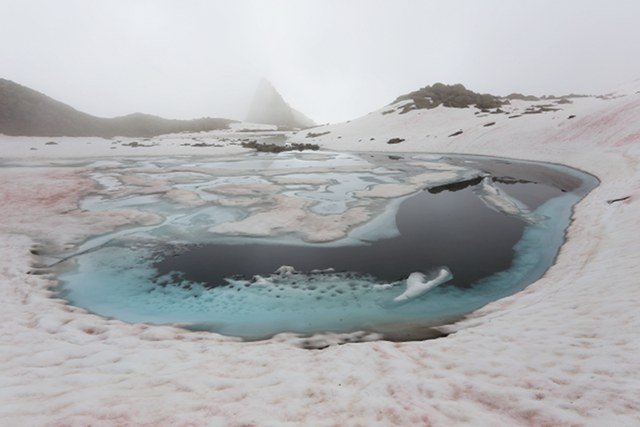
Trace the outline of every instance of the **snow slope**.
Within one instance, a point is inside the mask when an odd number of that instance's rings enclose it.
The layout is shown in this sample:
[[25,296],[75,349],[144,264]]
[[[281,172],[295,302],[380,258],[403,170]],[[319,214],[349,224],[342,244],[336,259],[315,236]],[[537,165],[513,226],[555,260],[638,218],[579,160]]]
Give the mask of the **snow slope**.
[[[331,132],[319,138],[306,138],[306,130],[292,137],[293,141],[318,143],[330,149],[349,150],[451,152],[486,154],[563,163],[598,175],[602,184],[576,207],[574,219],[556,264],[541,279],[519,294],[494,302],[459,323],[446,328],[451,335],[435,340],[399,343],[380,341],[332,346],[322,350],[306,350],[294,345],[298,338],[284,334],[269,341],[245,343],[207,333],[189,332],[177,328],[127,324],[91,315],[48,296],[49,276],[39,274],[33,251],[79,243],[85,236],[133,222],[152,223],[154,219],[131,209],[107,215],[78,210],[77,199],[93,189],[93,183],[83,175],[87,166],[80,161],[74,170],[55,168],[55,157],[161,154],[235,152],[241,148],[223,141],[220,147],[181,146],[176,140],[153,140],[156,146],[134,148],[117,144],[113,150],[82,140],[60,139],[55,146],[33,138],[0,138],[0,152],[4,159],[49,159],[50,167],[0,168],[0,357],[0,425],[110,426],[115,425],[253,425],[384,426],[391,425],[478,426],[640,426],[640,289],[638,258],[640,251],[640,83],[621,89],[622,96],[610,99],[581,98],[557,111],[511,118],[533,103],[514,101],[507,114],[480,117],[471,109],[445,109],[382,114],[387,108],[347,123],[312,129],[312,133]],[[386,144],[390,138],[405,138],[400,144]],[[223,137],[209,134],[212,142]],[[317,338],[330,343],[331,336]]]

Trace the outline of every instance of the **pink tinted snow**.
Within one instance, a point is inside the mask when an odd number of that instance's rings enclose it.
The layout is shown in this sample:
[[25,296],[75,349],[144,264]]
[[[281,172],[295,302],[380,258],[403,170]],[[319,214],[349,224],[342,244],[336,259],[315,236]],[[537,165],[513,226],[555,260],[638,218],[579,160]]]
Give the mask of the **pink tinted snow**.
[[[395,114],[380,115],[375,122],[370,116],[339,127],[345,135],[343,149],[358,146],[357,135],[377,137],[364,146],[375,151],[389,150],[385,137],[391,135],[406,138],[407,147],[428,152],[459,151],[562,162],[597,175],[603,183],[578,205],[557,262],[543,278],[520,293],[490,304],[460,323],[446,328],[450,335],[437,340],[397,343],[381,341],[331,346],[323,350],[303,350],[295,345],[301,339],[285,334],[265,342],[245,343],[215,335],[165,326],[132,325],[95,316],[50,297],[51,276],[30,274],[39,260],[29,252],[43,240],[58,246],[77,243],[92,233],[103,232],[132,221],[153,221],[140,212],[89,213],[77,209],[78,198],[94,188],[81,169],[0,167],[0,425],[105,426],[121,425],[186,426],[202,425],[439,426],[640,426],[640,327],[637,255],[640,251],[637,232],[640,227],[640,148],[633,140],[640,122],[640,102],[631,95],[613,100],[580,100],[564,107],[563,116],[576,113],[577,117],[567,122],[544,114],[510,120],[504,118],[489,131],[476,132],[477,119],[461,110],[450,112],[465,130],[453,143],[446,136],[450,126],[430,121],[428,113],[412,115],[414,129],[399,128]],[[0,138],[0,149],[32,142]],[[606,200],[632,195],[628,202],[607,204]],[[444,120],[449,112],[441,108],[433,113]],[[426,130],[441,137],[425,138]]]

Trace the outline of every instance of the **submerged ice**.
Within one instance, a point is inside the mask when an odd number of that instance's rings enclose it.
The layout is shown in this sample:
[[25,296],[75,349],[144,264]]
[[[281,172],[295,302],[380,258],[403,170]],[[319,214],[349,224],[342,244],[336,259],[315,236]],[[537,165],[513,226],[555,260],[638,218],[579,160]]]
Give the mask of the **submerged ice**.
[[[326,153],[284,153],[276,155],[258,154],[226,159],[128,160],[95,168],[87,175],[96,181],[97,191],[81,202],[83,210],[136,209],[159,217],[154,224],[128,227],[88,240],[71,253],[59,255],[67,267],[60,275],[60,293],[72,303],[99,314],[133,322],[174,323],[250,339],[265,338],[284,331],[296,333],[369,331],[385,333],[412,325],[429,326],[451,321],[493,300],[517,291],[543,274],[557,254],[572,206],[593,184],[588,177],[570,169],[544,171],[544,177],[569,173],[583,181],[581,187],[569,190],[555,186],[553,181],[512,184],[507,192],[496,178],[514,178],[500,173],[500,164],[475,158],[466,166],[456,157],[393,156]],[[441,219],[459,221],[451,212],[465,213],[472,224],[450,224],[446,228],[430,222]],[[502,217],[514,240],[505,242],[499,230],[490,231]],[[495,245],[497,261],[490,261],[491,251],[481,249],[483,242]],[[519,166],[528,173],[547,166],[523,163]],[[452,256],[470,246],[462,262]],[[480,246],[467,243],[475,234]],[[437,188],[434,196],[422,190]],[[474,267],[464,265],[472,259]]]

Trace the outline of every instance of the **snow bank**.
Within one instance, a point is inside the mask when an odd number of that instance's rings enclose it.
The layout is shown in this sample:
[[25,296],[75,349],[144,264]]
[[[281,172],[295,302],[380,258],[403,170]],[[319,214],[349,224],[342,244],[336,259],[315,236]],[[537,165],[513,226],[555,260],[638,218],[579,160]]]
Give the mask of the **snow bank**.
[[[290,344],[306,340],[315,347],[348,340],[334,339],[331,334],[309,339],[286,335],[263,342],[244,343],[207,333],[190,332],[177,328],[128,324],[94,316],[49,297],[50,273],[33,265],[36,253],[46,255],[48,245],[69,249],[96,230],[108,231],[141,218],[126,212],[106,216],[77,209],[78,197],[96,190],[84,175],[83,161],[73,171],[55,169],[55,158],[116,155],[178,154],[207,148],[173,146],[105,148],[90,139],[66,140],[45,147],[46,140],[1,137],[0,148],[5,166],[14,158],[49,157],[51,168],[0,168],[0,293],[0,420],[8,425],[375,425],[630,426],[640,425],[640,327],[637,255],[640,251],[640,142],[637,137],[640,118],[640,86],[627,87],[618,99],[583,98],[561,106],[561,111],[512,117],[508,115],[479,117],[471,110],[437,109],[400,115],[375,113],[348,123],[315,129],[332,132],[313,141],[336,150],[454,152],[496,155],[564,163],[596,174],[602,184],[577,206],[557,263],[541,279],[519,294],[492,303],[465,320],[447,328],[448,336],[434,340],[410,342],[377,341],[329,347],[321,351],[307,351]],[[513,103],[509,115],[515,115],[531,103]],[[401,144],[386,144],[393,137],[405,138]],[[459,129],[463,134],[448,137]]]

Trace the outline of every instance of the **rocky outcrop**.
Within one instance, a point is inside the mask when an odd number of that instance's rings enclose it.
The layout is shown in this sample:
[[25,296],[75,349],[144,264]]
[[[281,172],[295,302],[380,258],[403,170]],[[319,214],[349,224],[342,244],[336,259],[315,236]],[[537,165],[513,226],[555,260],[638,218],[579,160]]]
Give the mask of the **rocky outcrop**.
[[481,94],[471,91],[461,84],[447,85],[440,83],[436,83],[431,86],[427,86],[411,93],[399,97],[393,102],[407,101],[411,101],[403,105],[401,113],[405,113],[412,110],[419,109],[431,109],[441,105],[452,108],[465,108],[470,106],[474,106],[479,109],[486,110],[500,108],[505,102],[496,96],[488,94]]

